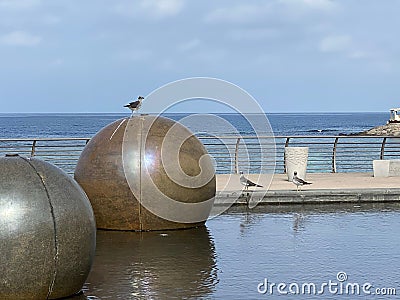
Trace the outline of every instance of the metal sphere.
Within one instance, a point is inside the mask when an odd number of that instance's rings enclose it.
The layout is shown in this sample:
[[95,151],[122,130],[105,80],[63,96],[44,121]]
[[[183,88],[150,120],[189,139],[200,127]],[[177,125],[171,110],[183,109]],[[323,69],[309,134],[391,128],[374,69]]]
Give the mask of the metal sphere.
[[185,127],[179,123],[167,118],[144,115],[139,115],[119,120],[105,127],[92,138],[83,151],[75,170],[75,178],[87,194],[93,207],[98,228],[118,230],[135,230],[142,231],[187,228],[194,227],[204,224],[210,213],[214,200],[216,188],[215,173],[212,161],[202,143]]
[[18,156],[0,158],[0,266],[1,270],[0,283],[0,299],[52,299],[70,296],[80,291],[89,273],[94,255],[95,247],[96,228],[92,208],[84,192],[74,180],[60,169],[46,162],[33,158],[29,159]]

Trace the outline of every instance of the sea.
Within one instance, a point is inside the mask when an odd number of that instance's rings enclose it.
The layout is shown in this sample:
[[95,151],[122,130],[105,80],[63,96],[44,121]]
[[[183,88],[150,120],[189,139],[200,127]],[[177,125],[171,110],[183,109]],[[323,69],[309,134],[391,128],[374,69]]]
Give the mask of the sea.
[[[83,293],[72,299],[236,299],[397,299],[400,294],[400,236],[397,230],[400,223],[400,203],[371,203],[308,205],[260,205],[253,209],[243,206],[234,206],[223,214],[208,220],[205,227],[186,230],[147,232],[137,232],[97,231],[97,247],[92,269],[83,287]],[[0,114],[0,138],[73,137],[91,137],[103,127],[128,114]],[[387,113],[325,113],[299,114],[267,114],[274,135],[337,135],[359,132],[385,123],[389,117]],[[193,118],[193,124],[189,124],[193,131],[200,134],[229,135],[233,132],[213,122],[199,122],[199,118]],[[252,128],[240,115],[218,113],[217,117],[233,125],[240,134],[247,135],[255,134]],[[169,114],[165,116],[177,120],[190,118],[191,114]]]
[[[0,118],[0,139],[5,138],[72,137],[91,137],[102,128],[113,121],[129,116],[129,114],[7,114],[1,113]],[[389,113],[376,112],[376,113],[278,113],[254,116],[257,124],[257,119],[268,120],[271,128],[260,129],[261,134],[273,134],[277,136],[292,135],[335,135],[355,133],[363,131],[379,125],[384,125],[389,118]],[[255,134],[254,126],[247,121],[244,115],[236,114],[209,114],[205,116],[199,116],[193,113],[169,113],[162,115],[177,121],[182,120],[185,125],[189,127],[194,133],[216,135],[227,135],[232,134],[232,127],[236,130],[234,134],[249,135]],[[210,122],[202,122],[202,118],[209,118]]]
[[[190,129],[195,134],[200,137],[212,137],[202,141],[213,158],[217,175],[235,173],[238,167],[246,173],[284,173],[284,156],[285,136],[298,137],[291,140],[289,146],[309,146],[308,173],[332,172],[332,155],[334,139],[315,140],[301,140],[300,137],[329,137],[345,135],[361,132],[376,126],[385,124],[388,118],[388,113],[378,113],[291,113],[287,114],[279,113],[263,115],[255,114],[242,115],[238,114],[221,114],[167,113],[162,116],[178,121]],[[126,114],[0,114],[0,139],[15,138],[91,138],[103,127],[115,121],[130,116]],[[345,142],[337,149],[336,168],[338,172],[372,172],[372,160],[380,158],[382,139],[371,140],[370,149],[365,149],[364,145],[360,140],[357,146],[353,144],[350,152]],[[84,145],[84,141],[80,148],[75,148],[74,159],[60,160],[49,152],[36,153],[38,158],[49,160],[69,173],[73,174],[76,162]],[[396,141],[388,141],[387,154],[390,155],[400,150],[400,145]],[[263,137],[259,141],[255,139],[241,139],[238,149],[237,163],[235,162],[236,140],[231,137]],[[275,136],[274,144],[276,149],[272,150],[268,144],[271,140],[266,137]],[[16,148],[9,150],[25,155],[29,155],[29,144],[24,153]],[[261,158],[262,152],[268,156]],[[6,148],[0,148],[0,156],[3,154],[1,150]],[[46,146],[42,142],[39,146]]]

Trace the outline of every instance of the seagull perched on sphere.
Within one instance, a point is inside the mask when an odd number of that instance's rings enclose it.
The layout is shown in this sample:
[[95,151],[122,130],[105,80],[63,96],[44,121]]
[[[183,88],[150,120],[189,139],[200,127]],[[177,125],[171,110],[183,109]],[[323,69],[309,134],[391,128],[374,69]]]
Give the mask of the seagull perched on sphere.
[[129,103],[130,104],[125,105],[124,107],[125,107],[129,108],[132,112],[132,114],[140,109],[141,105],[142,102],[144,98],[143,96],[139,96],[137,100]]
[[242,170],[240,173],[240,183],[245,186],[245,189],[248,190],[248,187],[254,186],[255,187],[262,187],[264,186],[255,183],[251,181],[244,176]]
[[294,171],[294,175],[292,181],[297,187],[297,191],[299,191],[299,186],[301,191],[301,186],[305,185],[309,185],[313,183],[307,182],[297,176],[297,171]]

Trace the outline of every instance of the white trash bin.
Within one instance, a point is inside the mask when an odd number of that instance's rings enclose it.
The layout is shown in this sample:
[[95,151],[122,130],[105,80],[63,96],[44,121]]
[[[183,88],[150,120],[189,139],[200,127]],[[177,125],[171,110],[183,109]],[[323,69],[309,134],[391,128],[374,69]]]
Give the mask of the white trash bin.
[[294,172],[297,171],[297,176],[302,179],[306,181],[306,174],[308,159],[308,147],[285,147],[285,159],[286,173],[288,177],[288,181],[292,181]]
[[374,177],[389,177],[389,172],[390,160],[373,160],[373,167]]
[[374,177],[383,177],[400,176],[400,160],[373,160],[373,165]]

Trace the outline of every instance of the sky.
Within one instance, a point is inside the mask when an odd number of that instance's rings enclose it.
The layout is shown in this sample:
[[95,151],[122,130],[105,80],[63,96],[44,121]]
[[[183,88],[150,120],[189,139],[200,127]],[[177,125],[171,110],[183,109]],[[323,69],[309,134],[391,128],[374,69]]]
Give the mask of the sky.
[[[170,82],[191,77],[210,77],[225,80],[238,86],[253,96],[265,112],[364,112],[387,111],[391,108],[400,106],[400,17],[400,0],[204,0],[200,1],[188,0],[0,0],[0,113],[15,112],[125,112],[123,105],[141,95],[146,96],[156,89]],[[197,101],[175,106],[176,111],[207,112],[220,109],[207,100],[201,105]],[[155,112],[160,109],[156,103],[145,103]]]

